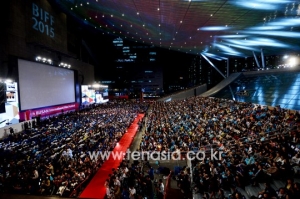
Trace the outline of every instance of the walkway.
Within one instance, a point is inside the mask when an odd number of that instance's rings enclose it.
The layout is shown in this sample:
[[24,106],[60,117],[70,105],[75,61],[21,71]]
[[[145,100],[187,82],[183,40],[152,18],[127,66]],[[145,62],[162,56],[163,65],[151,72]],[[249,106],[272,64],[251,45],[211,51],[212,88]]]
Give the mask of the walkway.
[[[113,168],[117,169],[120,164],[122,160],[123,159],[117,159],[115,160],[111,155],[104,163],[101,167],[97,172],[91,181],[81,194],[79,198],[102,199],[104,198],[106,193],[106,189],[104,185],[106,180],[109,178],[109,174],[112,174],[112,170]],[[119,144],[114,148],[113,152],[116,153],[120,153],[124,152],[124,155],[130,146],[136,134],[138,127],[138,123],[144,116],[144,114],[139,114],[138,116],[131,125],[128,129],[128,130],[123,136],[119,142]]]

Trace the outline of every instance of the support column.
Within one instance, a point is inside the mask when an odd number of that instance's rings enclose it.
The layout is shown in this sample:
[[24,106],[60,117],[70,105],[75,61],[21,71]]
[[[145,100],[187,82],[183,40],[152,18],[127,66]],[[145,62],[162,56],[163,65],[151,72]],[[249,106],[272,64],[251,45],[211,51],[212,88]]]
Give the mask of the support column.
[[253,50],[253,55],[254,57],[258,68],[261,68],[255,53]]
[[263,49],[261,49],[261,54],[262,64],[262,68],[265,69],[265,63],[264,56]]
[[226,78],[226,77],[213,63],[203,54],[201,54],[204,59],[219,73],[225,80]]
[[229,88],[232,96],[232,98],[235,102],[235,97],[231,86],[229,84]]

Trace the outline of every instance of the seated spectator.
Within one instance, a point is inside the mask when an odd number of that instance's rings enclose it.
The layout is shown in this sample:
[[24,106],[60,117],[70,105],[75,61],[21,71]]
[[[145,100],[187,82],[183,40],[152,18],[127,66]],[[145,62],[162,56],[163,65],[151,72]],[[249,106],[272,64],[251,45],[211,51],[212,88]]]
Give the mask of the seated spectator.
[[121,184],[119,180],[118,181],[118,177],[114,177],[114,194],[116,199],[122,198],[121,197]]
[[163,199],[164,198],[165,190],[164,185],[162,179],[159,179],[158,186],[158,199]]
[[149,170],[149,176],[151,180],[154,180],[154,170],[152,166]]
[[112,196],[111,190],[108,184],[106,184],[106,197],[107,199],[111,199],[113,195]]
[[267,194],[268,198],[269,198],[276,197],[276,193],[277,194],[275,190],[270,186],[270,183],[264,183],[265,186],[264,191],[263,189],[260,193],[259,191],[258,198],[267,198],[264,194]]
[[227,199],[227,198],[224,193],[224,190],[223,189],[219,189],[217,198],[220,199]]
[[278,192],[277,193],[277,198],[280,199],[290,199],[289,195],[287,194],[284,188],[280,188]]
[[294,189],[293,198],[298,199],[296,198],[300,198],[300,184],[298,183],[294,183]]
[[251,165],[255,163],[255,160],[253,156],[247,155],[246,159],[245,160],[246,165]]
[[279,172],[279,169],[277,164],[275,163],[277,162],[273,162],[271,166],[266,169],[266,173],[272,176],[273,177],[274,177],[278,176]]
[[292,179],[287,179],[286,183],[285,188],[288,194],[289,193],[291,196],[294,192],[294,184]]
[[130,199],[130,195],[129,190],[124,187],[122,193],[122,199]]
[[129,199],[135,199],[136,195],[136,188],[135,190],[134,186],[131,186],[129,189]]
[[254,172],[255,170],[255,173],[253,172],[250,173],[251,181],[253,186],[257,186],[258,182],[262,181],[266,176],[263,170],[261,165],[259,163],[257,166],[257,171],[255,168]]

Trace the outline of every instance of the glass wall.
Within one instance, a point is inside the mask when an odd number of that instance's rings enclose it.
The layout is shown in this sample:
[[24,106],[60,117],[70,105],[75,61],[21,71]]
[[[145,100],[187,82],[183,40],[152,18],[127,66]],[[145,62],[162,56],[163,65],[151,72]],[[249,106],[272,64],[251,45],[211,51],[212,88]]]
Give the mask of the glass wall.
[[283,73],[280,73],[256,75],[248,76],[244,75],[239,78],[228,86],[223,89],[214,96],[214,97],[230,99],[235,99],[236,101],[249,102],[265,105],[274,106],[280,105],[282,109],[283,108],[296,110],[300,110],[300,72],[287,72]]

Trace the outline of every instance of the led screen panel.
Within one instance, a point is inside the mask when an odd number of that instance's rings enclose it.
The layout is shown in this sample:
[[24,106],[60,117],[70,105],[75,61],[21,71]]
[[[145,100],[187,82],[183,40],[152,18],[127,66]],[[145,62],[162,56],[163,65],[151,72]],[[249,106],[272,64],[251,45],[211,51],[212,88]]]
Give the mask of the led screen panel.
[[51,106],[55,105],[71,103],[75,102],[75,88],[74,71],[63,68],[55,67],[48,65],[43,64],[24,60],[18,60],[19,85],[20,105],[20,110],[25,110],[38,108]]
[[95,103],[95,90],[91,90],[87,87],[90,87],[87,85],[83,85],[81,86],[82,96],[82,103],[84,104],[88,104]]

